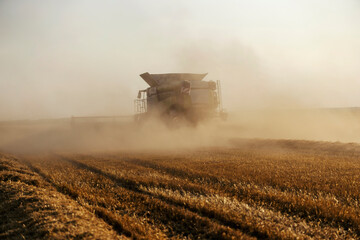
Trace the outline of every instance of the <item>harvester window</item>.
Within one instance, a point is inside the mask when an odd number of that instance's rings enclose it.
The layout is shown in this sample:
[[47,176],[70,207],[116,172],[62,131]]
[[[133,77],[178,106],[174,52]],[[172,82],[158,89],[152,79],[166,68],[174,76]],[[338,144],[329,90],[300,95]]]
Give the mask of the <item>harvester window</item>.
[[192,103],[195,105],[212,105],[213,101],[211,93],[212,92],[208,89],[193,89],[190,94],[191,96]]

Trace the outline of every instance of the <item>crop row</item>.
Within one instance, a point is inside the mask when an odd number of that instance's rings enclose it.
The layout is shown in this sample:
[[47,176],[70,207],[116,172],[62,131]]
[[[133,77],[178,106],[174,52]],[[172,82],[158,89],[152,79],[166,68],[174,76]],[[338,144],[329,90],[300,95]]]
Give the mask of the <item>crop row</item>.
[[121,233],[136,238],[250,238],[305,239],[311,237],[317,238],[346,239],[356,238],[360,233],[359,191],[355,186],[359,178],[357,155],[343,149],[335,154],[328,149],[316,151],[311,148],[307,151],[303,147],[299,150],[294,146],[290,149],[262,149],[255,151],[250,148],[218,149],[206,149],[189,152],[157,153],[127,153],[83,155],[77,154],[50,155],[27,160],[46,178],[61,191],[71,196],[82,205],[95,212]]

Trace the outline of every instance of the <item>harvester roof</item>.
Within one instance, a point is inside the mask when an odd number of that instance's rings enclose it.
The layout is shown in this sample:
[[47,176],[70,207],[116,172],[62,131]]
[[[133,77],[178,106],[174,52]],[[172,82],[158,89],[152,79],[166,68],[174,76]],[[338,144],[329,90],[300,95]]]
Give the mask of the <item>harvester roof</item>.
[[147,72],[140,75],[144,80],[146,82],[152,87],[154,87],[160,85],[165,84],[176,81],[181,81],[185,80],[190,81],[201,81],[207,74],[208,73],[203,74],[185,73],[177,73],[157,74],[150,74]]

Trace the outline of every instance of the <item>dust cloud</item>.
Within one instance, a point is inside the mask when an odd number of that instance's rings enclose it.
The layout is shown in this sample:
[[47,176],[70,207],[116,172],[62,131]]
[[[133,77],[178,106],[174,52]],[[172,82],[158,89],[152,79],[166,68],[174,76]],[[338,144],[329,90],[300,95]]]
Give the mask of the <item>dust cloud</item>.
[[76,119],[47,120],[45,121],[14,122],[4,123],[0,125],[0,150],[16,153],[30,153],[60,151],[82,152],[101,151],[110,151],[127,150],[131,151],[154,150],[186,149],[213,146],[223,146],[226,141],[219,136],[214,137],[216,133],[215,122],[209,122],[201,124],[197,126],[185,126],[174,128],[170,128],[161,120],[153,118],[148,120],[142,124],[136,123],[131,119],[112,120]]
[[185,126],[174,128],[170,128],[160,120],[151,119],[141,125],[133,123],[132,119],[110,120],[102,121],[77,119],[73,120],[68,119],[1,123],[0,128],[0,151],[16,153],[63,152],[93,152],[116,151],[161,151],[216,147],[230,147],[233,139],[299,139],[304,140],[354,142],[360,143],[360,120],[360,109],[311,109],[289,110],[251,110],[229,114],[228,120],[213,119],[194,126]]

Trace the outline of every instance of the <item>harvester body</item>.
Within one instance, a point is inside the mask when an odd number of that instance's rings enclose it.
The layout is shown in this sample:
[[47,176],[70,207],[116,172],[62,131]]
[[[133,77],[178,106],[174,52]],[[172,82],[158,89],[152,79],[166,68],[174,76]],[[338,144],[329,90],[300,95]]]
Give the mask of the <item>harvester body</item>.
[[147,89],[139,91],[137,99],[135,101],[135,112],[136,120],[141,120],[153,115],[159,116],[163,119],[168,120],[170,123],[175,121],[184,120],[191,123],[196,123],[202,120],[218,116],[224,118],[226,115],[222,109],[221,96],[221,91],[220,82],[208,81],[203,81],[203,79],[207,74],[178,73],[160,74],[150,74],[146,72],[140,75],[149,86]]

